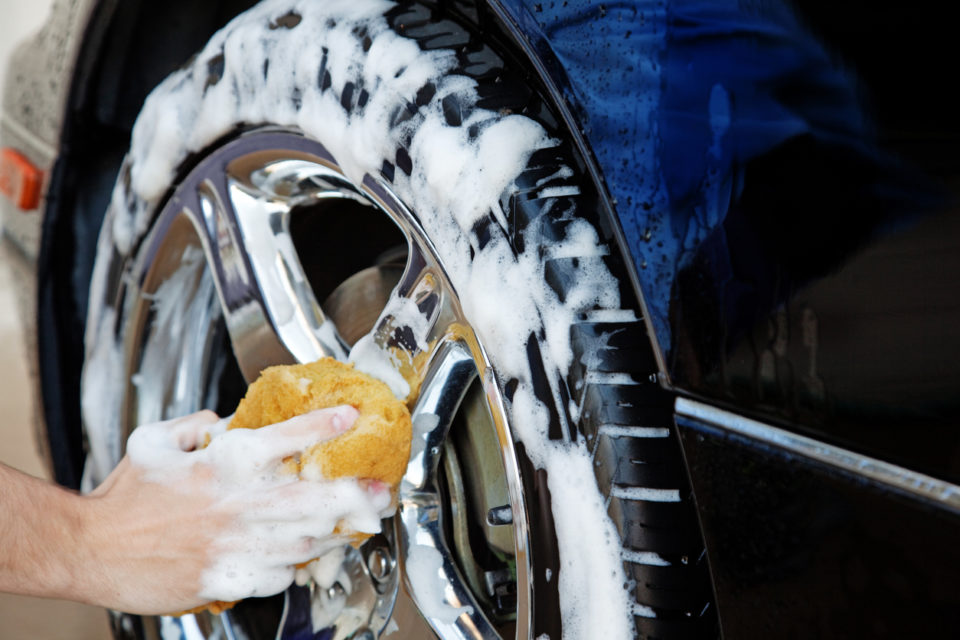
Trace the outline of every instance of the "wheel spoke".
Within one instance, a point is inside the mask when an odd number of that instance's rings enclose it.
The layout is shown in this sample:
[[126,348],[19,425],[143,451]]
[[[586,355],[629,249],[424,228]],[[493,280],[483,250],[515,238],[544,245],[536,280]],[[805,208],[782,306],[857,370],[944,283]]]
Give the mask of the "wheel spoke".
[[312,361],[324,356],[343,356],[333,323],[327,321],[316,299],[301,265],[289,233],[290,202],[281,200],[250,183],[250,172],[222,161],[210,167],[199,167],[181,187],[168,206],[177,207],[190,218],[199,235],[216,287],[233,348],[243,376],[250,382],[267,366]]
[[[443,638],[495,639],[499,637],[461,575],[447,541],[443,519],[443,499],[436,481],[443,444],[464,394],[476,375],[476,367],[472,356],[463,345],[447,342],[437,351],[422,385],[421,393],[413,411],[414,437],[410,461],[399,491],[398,521],[399,545],[407,591],[437,635]],[[446,586],[438,603],[436,585],[439,580]]]
[[414,422],[414,440],[412,444],[410,460],[403,480],[402,493],[413,495],[432,494],[439,502],[439,493],[435,482],[442,446],[464,395],[477,374],[476,367],[471,354],[462,345],[447,343],[439,350],[430,367],[412,414]]
[[440,350],[448,343],[464,338],[470,331],[460,318],[442,272],[415,244],[411,243],[405,271],[369,335],[360,341],[351,353],[351,359],[361,360],[372,357],[396,369],[408,387],[407,401],[410,405],[416,401],[425,378],[436,365],[433,361]]

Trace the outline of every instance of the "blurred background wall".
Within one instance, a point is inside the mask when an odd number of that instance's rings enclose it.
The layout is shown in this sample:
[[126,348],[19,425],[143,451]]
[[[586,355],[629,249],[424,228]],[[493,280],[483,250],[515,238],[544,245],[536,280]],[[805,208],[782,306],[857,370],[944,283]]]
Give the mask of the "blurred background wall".
[[[23,338],[23,329],[14,289],[17,285],[10,276],[7,250],[0,249],[0,394],[0,462],[36,476],[46,477],[46,471],[37,452],[32,426],[34,404],[30,396],[32,389],[27,378],[26,356]],[[104,640],[110,637],[105,610],[69,602],[47,600],[0,594],[0,640]],[[0,0],[0,91],[4,84],[8,57],[20,40],[40,27],[51,8],[52,0]]]

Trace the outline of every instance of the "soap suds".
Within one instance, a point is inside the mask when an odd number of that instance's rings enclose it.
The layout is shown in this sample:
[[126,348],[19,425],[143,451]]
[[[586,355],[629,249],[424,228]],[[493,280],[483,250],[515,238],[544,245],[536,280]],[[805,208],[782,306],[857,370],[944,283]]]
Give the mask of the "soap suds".
[[673,489],[665,489],[614,485],[611,489],[611,496],[617,498],[631,500],[657,502],[680,502],[679,490]]
[[[611,588],[610,579],[625,579],[620,553],[611,555],[610,548],[620,549],[619,538],[613,523],[609,518],[591,517],[598,513],[605,513],[605,501],[596,489],[591,460],[581,442],[577,447],[552,455],[555,473],[548,473],[548,484],[558,530],[577,532],[576,536],[558,536],[560,566],[558,578],[561,585],[560,604],[563,615],[563,638],[632,637],[634,632],[621,636],[596,635],[596,629],[611,629],[610,620],[621,619],[625,611],[630,611],[633,603],[629,593],[624,589]],[[584,572],[579,564],[584,562],[591,568]],[[582,606],[585,601],[590,603],[589,607]]]
[[401,630],[394,617],[391,617],[386,626],[380,637],[383,638],[387,637]]
[[413,543],[410,547],[407,557],[406,574],[417,596],[417,601],[424,616],[430,619],[438,620],[447,624],[452,624],[464,613],[470,614],[473,610],[471,606],[459,606],[458,602],[450,603],[450,596],[445,589],[446,581],[442,576],[443,557],[435,547]]
[[182,640],[182,631],[180,626],[174,618],[167,616],[162,616],[160,619],[160,635],[163,640]]
[[[474,80],[447,74],[455,63],[453,51],[422,51],[417,43],[392,32],[381,14],[393,5],[375,0],[332,0],[324,3],[267,0],[236,19],[213,37],[191,66],[172,75],[150,95],[135,126],[127,165],[132,180],[119,182],[112,198],[111,239],[120,253],[129,253],[144,233],[179,164],[240,124],[265,122],[297,128],[327,147],[350,179],[359,185],[365,175],[377,176],[386,158],[393,163],[398,148],[408,148],[412,174],[396,169],[392,187],[430,233],[440,261],[460,299],[464,313],[490,357],[501,383],[517,381],[510,408],[513,433],[536,466],[548,472],[561,559],[558,576],[565,638],[634,636],[619,541],[593,476],[585,445],[548,439],[550,412],[535,393],[527,346],[532,335],[542,336],[540,349],[554,403],[566,406],[556,381],[567,375],[572,361],[569,327],[583,318],[610,321],[633,319],[633,313],[619,309],[619,286],[601,260],[609,251],[589,224],[572,218],[564,236],[540,255],[536,241],[517,256],[506,236],[507,216],[500,203],[501,194],[524,169],[533,151],[556,144],[536,122],[524,117],[474,108],[461,128],[448,125],[441,102],[450,95],[467,106],[477,102]],[[85,402],[102,402],[119,384],[101,379],[115,354],[107,313],[89,326],[97,337]],[[352,358],[369,373],[384,380],[399,397],[410,390],[395,363],[368,335],[355,346]],[[546,282],[546,260],[577,260],[577,276],[562,299]],[[399,123],[396,118],[428,83],[436,89],[433,98],[413,117]],[[340,101],[347,83],[367,94],[366,104],[345,109]],[[292,10],[303,18],[297,28],[269,30],[269,23]],[[491,213],[495,222],[489,238],[481,248],[472,229]],[[222,54],[224,62],[222,78],[209,86],[206,64]],[[541,197],[574,196],[575,188],[543,184]],[[88,429],[99,429],[96,411],[85,412]],[[539,237],[539,221],[522,232],[534,240]],[[403,317],[403,301],[396,301],[387,310]],[[364,54],[359,32],[369,37],[369,50]],[[556,175],[565,178],[571,170],[563,166]],[[117,461],[111,451],[100,458]]]
[[[314,594],[311,600],[311,623],[314,633],[334,624],[344,614],[349,596],[353,588],[352,580],[343,566],[347,547],[340,545],[310,563],[304,568],[298,569],[296,575],[296,583],[302,586],[312,583],[314,587]],[[346,623],[347,628],[354,626]]]
[[124,370],[121,346],[114,334],[116,312],[111,308],[103,306],[99,317],[86,336],[87,353],[81,381],[83,391],[81,405],[89,449],[84,469],[81,487],[84,492],[90,492],[103,481],[121,460],[122,442],[119,410],[124,386],[119,374]]
[[670,562],[663,558],[658,554],[654,552],[644,551],[642,552],[625,549],[623,552],[623,558],[628,561],[637,564],[641,564],[651,566],[670,566]]
[[397,398],[406,398],[410,391],[409,383],[403,377],[399,371],[400,363],[395,355],[381,348],[376,342],[372,334],[367,334],[360,339],[351,350],[349,360],[360,371],[380,380],[386,384]]

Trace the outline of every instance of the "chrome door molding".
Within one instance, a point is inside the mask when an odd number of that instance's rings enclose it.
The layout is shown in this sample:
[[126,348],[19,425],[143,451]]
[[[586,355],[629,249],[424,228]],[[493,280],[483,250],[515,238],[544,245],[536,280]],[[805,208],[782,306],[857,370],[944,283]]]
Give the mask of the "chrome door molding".
[[788,431],[700,402],[686,398],[676,398],[675,413],[680,420],[684,418],[714,427],[728,433],[759,441],[865,480],[908,495],[913,498],[925,501],[960,515],[960,486],[886,462]]

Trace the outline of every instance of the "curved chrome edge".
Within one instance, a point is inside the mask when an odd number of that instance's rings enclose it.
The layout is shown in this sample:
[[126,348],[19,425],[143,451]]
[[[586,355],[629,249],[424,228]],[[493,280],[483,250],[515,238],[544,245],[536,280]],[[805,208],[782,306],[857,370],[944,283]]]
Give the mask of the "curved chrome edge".
[[[484,614],[477,600],[467,588],[449,548],[443,524],[442,498],[435,479],[442,448],[454,416],[470,383],[478,373],[471,353],[464,347],[452,343],[440,354],[440,361],[424,382],[424,389],[412,413],[415,440],[407,470],[399,488],[397,530],[399,534],[399,553],[405,586],[413,601],[438,637],[477,640],[495,640],[500,637]],[[419,562],[431,570],[425,574],[421,571],[411,572],[408,568],[413,562],[414,548],[435,557],[437,565],[434,569],[426,559]]]
[[826,443],[791,432],[705,404],[685,398],[677,398],[675,405],[676,416],[694,420],[749,438],[757,440],[884,486],[960,514],[960,486]]

